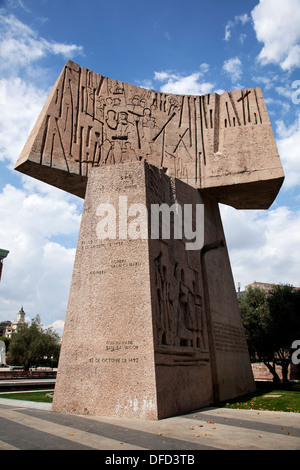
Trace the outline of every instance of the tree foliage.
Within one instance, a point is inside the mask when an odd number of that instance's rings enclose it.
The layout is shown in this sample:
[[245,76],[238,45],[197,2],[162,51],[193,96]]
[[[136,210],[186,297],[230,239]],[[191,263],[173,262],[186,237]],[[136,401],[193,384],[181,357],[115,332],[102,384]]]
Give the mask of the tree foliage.
[[21,327],[17,332],[12,335],[7,362],[9,365],[23,365],[26,371],[33,366],[49,365],[54,363],[56,364],[58,360],[60,349],[58,341],[59,337],[51,328],[44,330],[41,324],[40,317],[36,316],[32,321],[29,327]]
[[267,356],[269,348],[267,343],[268,333],[268,327],[270,318],[269,309],[266,292],[259,288],[254,288],[250,287],[244,294],[239,297],[239,304],[249,349],[251,360],[254,361],[257,356],[260,358]]
[[239,303],[249,349],[251,360],[263,362],[268,368],[273,375],[275,381],[280,382],[278,374],[276,373],[275,366],[279,365],[282,369],[283,382],[287,382],[288,369],[291,359],[291,345],[295,339],[300,339],[300,291],[288,285],[275,285],[271,291],[267,292],[262,289],[254,287],[249,289],[239,297]]

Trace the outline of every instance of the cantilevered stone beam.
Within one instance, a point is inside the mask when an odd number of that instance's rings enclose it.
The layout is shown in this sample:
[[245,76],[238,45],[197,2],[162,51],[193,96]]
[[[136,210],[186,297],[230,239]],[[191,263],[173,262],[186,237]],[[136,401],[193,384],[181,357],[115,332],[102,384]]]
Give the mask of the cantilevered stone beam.
[[83,198],[85,194],[89,168],[144,160],[196,188],[203,190],[217,201],[241,209],[266,209],[272,204],[282,184],[284,176],[273,133],[261,89],[257,88],[227,92],[221,94],[211,93],[203,96],[177,95],[163,93],[141,88],[108,78],[68,61],[53,88],[18,160],[15,169]]

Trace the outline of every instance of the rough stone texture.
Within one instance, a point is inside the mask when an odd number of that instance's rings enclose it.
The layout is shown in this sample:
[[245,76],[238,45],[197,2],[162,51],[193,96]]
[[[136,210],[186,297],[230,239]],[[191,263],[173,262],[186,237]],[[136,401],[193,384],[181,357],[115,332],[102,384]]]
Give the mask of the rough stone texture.
[[[235,290],[218,205],[219,201],[237,208],[268,208],[278,193],[284,177],[272,130],[260,88],[197,96],[171,95],[137,87],[104,77],[69,61],[56,82],[19,158],[16,169],[85,199],[68,305],[53,405],[53,411],[150,419],[157,419],[189,411],[254,390],[254,381]],[[117,237],[99,240],[99,203],[110,203],[117,209],[124,201],[127,196],[126,205],[141,204],[148,209],[147,218],[152,204],[204,206],[204,240],[198,250],[187,250],[185,238],[150,237],[150,219],[144,237],[123,236],[124,219],[117,220]],[[194,215],[192,230],[198,221]]]
[[[254,385],[245,337],[238,308],[218,206],[216,202],[180,180],[168,177],[163,171],[144,162],[138,162],[91,169],[89,176],[70,293],[53,405],[53,411],[123,416],[146,419],[157,419],[191,410],[253,390]],[[204,204],[204,245],[202,250],[186,250],[185,239],[150,239],[132,239],[98,240],[97,225],[101,219],[97,214],[98,202],[109,202],[118,208],[120,195],[128,196],[128,209],[133,203],[145,204],[151,217],[151,204],[197,204]],[[172,224],[170,234],[174,233]]]
[[220,95],[213,93],[203,96],[172,95],[141,88],[108,78],[68,61],[52,90],[16,165],[15,169],[84,198],[89,168],[96,166],[106,166],[117,163],[144,160],[160,168],[168,169],[168,173],[197,188],[205,189],[218,201],[240,209],[259,209],[268,208],[274,200],[283,181],[283,171],[262,93],[260,88],[225,92]]
[[117,239],[99,240],[97,234],[97,225],[101,219],[96,214],[99,203],[108,201],[118,207],[120,194],[128,195],[128,204],[146,202],[145,183],[139,183],[143,177],[142,166],[138,166],[134,172],[127,165],[93,168],[90,173],[81,224],[72,280],[53,405],[53,411],[137,417],[153,419],[157,417],[151,305],[149,269],[148,240],[125,240]]

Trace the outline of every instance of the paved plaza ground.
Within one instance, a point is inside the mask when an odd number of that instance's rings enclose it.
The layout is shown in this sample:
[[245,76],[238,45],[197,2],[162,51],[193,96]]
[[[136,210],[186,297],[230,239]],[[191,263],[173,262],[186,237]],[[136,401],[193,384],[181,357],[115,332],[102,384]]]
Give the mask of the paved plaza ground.
[[93,416],[85,416],[51,412],[51,404],[20,401],[0,398],[0,450],[84,450],[129,451],[155,450],[164,453],[169,451],[194,452],[202,450],[300,450],[300,414],[295,413],[217,408],[211,407],[180,416],[173,417],[157,421],[149,421]]

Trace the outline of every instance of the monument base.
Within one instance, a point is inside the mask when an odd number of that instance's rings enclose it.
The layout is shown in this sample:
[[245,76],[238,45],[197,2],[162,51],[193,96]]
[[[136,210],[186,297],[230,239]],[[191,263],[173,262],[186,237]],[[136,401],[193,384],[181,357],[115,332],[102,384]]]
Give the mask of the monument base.
[[[51,411],[144,419],[158,419],[194,410],[253,391],[255,386],[230,266],[218,205],[214,200],[181,181],[167,176],[165,172],[143,161],[90,169],[69,298],[53,402]],[[194,215],[191,230],[197,234],[204,233],[200,249],[187,249],[188,238],[176,238],[176,214],[171,220],[169,237],[153,238],[152,208],[163,204],[184,209],[188,206],[205,208],[201,220]],[[98,238],[105,221],[108,239]]]

